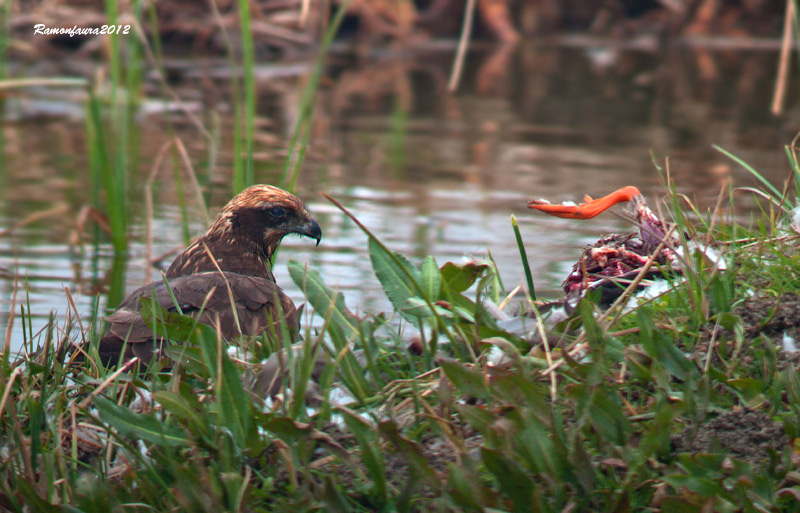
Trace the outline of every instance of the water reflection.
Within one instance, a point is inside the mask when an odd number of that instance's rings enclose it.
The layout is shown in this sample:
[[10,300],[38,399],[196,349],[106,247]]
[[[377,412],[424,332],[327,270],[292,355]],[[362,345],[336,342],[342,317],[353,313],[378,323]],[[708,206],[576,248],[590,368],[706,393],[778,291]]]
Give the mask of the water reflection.
[[[780,148],[793,138],[798,118],[797,96],[787,98],[788,115],[776,118],[768,114],[777,53],[675,49],[660,52],[652,42],[644,45],[595,47],[545,44],[473,49],[457,95],[445,92],[453,49],[422,48],[389,55],[364,56],[334,55],[317,106],[312,139],[297,193],[309,202],[325,233],[319,248],[290,237],[278,257],[277,280],[298,303],[303,300],[284,268],[289,257],[319,268],[328,283],[344,290],[350,307],[378,312],[389,307],[370,268],[365,238],[356,226],[316,194],[320,189],[338,198],[392,248],[418,258],[432,253],[440,263],[492,253],[509,290],[524,280],[508,215],[519,217],[539,294],[558,296],[558,286],[583,244],[623,225],[609,214],[587,224],[535,215],[524,208],[528,198],[575,199],[635,183],[648,196],[661,192],[650,151],[664,167],[663,156],[670,156],[669,169],[679,188],[705,208],[713,204],[720,187],[731,177],[737,185],[752,185],[751,177],[710,147],[714,142],[737,154],[778,184],[789,172]],[[228,100],[229,78],[225,61],[204,59],[166,62],[174,89],[218,140],[216,158],[209,161],[209,144],[181,111],[151,98],[137,119],[139,151],[129,172],[131,253],[127,262],[113,259],[106,237],[88,235],[82,247],[69,245],[81,207],[90,204],[82,98],[72,90],[24,90],[6,98],[3,112],[2,225],[10,228],[39,212],[54,213],[0,237],[0,325],[6,325],[16,278],[17,302],[30,300],[34,333],[45,323],[51,311],[67,312],[64,286],[69,287],[83,316],[91,316],[95,294],[124,281],[111,305],[127,292],[159,276],[145,258],[146,217],[143,185],[160,147],[175,134],[187,145],[212,214],[230,198],[232,120]],[[297,118],[299,98],[310,66],[305,62],[258,69],[259,109],[255,162],[257,180],[274,183],[280,178],[286,136]],[[166,159],[155,192],[156,216],[153,220],[153,256],[179,250],[185,244],[170,159]],[[187,193],[193,235],[206,229],[192,194]],[[52,72],[41,62],[35,68],[14,62],[11,71],[19,76]],[[85,73],[85,64],[57,63],[61,73]],[[18,347],[23,335],[18,321],[12,331],[12,344]]]

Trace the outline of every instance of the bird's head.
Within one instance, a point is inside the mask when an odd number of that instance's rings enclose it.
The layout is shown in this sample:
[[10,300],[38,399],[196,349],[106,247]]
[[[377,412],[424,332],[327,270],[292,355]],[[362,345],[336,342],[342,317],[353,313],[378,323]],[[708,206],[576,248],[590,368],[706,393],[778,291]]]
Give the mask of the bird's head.
[[230,200],[217,216],[208,231],[206,236],[227,238],[234,242],[253,242],[260,246],[268,257],[272,255],[284,237],[289,234],[294,233],[314,239],[319,243],[322,235],[320,227],[300,199],[285,190],[269,185],[255,185],[246,189]]

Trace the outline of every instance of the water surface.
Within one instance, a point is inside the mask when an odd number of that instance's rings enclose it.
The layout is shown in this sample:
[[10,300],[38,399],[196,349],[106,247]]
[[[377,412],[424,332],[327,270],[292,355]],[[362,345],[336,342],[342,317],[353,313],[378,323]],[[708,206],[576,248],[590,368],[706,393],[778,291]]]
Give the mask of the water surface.
[[[657,166],[669,171],[679,190],[707,209],[730,178],[737,187],[754,185],[749,175],[710,146],[716,143],[741,157],[778,185],[789,173],[782,148],[798,129],[797,95],[789,96],[783,117],[769,114],[778,53],[771,50],[734,51],[675,48],[667,51],[613,44],[592,47],[532,42],[510,50],[479,46],[472,51],[458,93],[445,91],[453,53],[447,45],[362,56],[333,54],[320,93],[311,141],[296,193],[306,201],[324,229],[320,247],[300,238],[287,238],[277,260],[276,279],[299,304],[303,298],[284,267],[290,257],[318,268],[329,285],[342,289],[352,310],[377,312],[390,308],[370,267],[365,235],[317,192],[324,191],[337,198],[392,248],[416,259],[432,254],[440,263],[493,255],[508,290],[525,280],[508,216],[518,217],[540,296],[559,297],[559,285],[584,246],[608,231],[627,229],[623,222],[608,213],[587,223],[550,218],[526,209],[527,199],[580,200],[585,193],[599,196],[624,185],[635,185],[654,200],[662,193]],[[211,216],[231,197],[232,124],[229,94],[230,71],[226,59],[186,58],[167,61],[172,87],[215,139],[214,149],[176,105],[165,105],[155,81],[145,83],[146,101],[137,116],[128,156],[131,253],[126,260],[114,260],[108,238],[89,221],[80,237],[75,227],[82,207],[92,204],[85,131],[85,96],[74,89],[32,88],[9,95],[2,106],[0,225],[7,228],[31,220],[0,239],[0,326],[6,326],[16,289],[16,310],[29,303],[35,334],[52,314],[63,318],[68,311],[67,287],[86,323],[96,301],[107,307],[106,291],[114,280],[123,281],[126,292],[160,276],[147,261],[145,183],[160,147],[174,135],[182,139],[190,155]],[[256,72],[259,90],[255,162],[257,181],[274,184],[280,179],[287,140],[298,114],[298,105],[312,61],[261,65]],[[186,243],[171,158],[167,158],[155,182],[151,256],[166,255],[161,267]],[[79,58],[9,63],[11,76],[88,76],[92,68]],[[205,217],[190,182],[184,178],[183,189],[190,213],[189,232],[193,237],[205,231]],[[10,330],[12,347],[19,348],[24,334],[18,318]],[[741,198],[741,209],[752,207],[751,200]]]

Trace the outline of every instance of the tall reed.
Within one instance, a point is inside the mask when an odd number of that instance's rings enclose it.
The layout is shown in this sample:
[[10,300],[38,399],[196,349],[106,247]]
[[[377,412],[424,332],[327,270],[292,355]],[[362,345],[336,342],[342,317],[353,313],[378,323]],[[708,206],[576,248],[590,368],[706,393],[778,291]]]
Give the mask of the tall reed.
[[[115,254],[126,253],[128,244],[127,229],[128,216],[127,203],[127,176],[131,153],[130,142],[138,137],[132,119],[133,112],[137,105],[142,81],[140,48],[137,40],[133,37],[114,33],[109,35],[109,87],[108,98],[109,112],[105,113],[103,98],[99,97],[103,83],[95,83],[89,97],[87,119],[87,131],[89,142],[89,156],[95,207],[100,208],[98,184],[102,184],[102,188],[105,194],[106,210],[112,230],[111,236]],[[116,0],[106,0],[105,5],[107,23],[112,26],[118,26],[119,17]],[[141,1],[135,1],[133,5],[135,15],[141,16]],[[111,130],[107,129],[110,120]]]
[[[240,23],[242,54],[241,66],[244,82],[244,106],[239,103],[238,93],[234,96],[236,132],[234,163],[234,193],[237,193],[254,183],[253,160],[253,146],[256,106],[255,82],[254,71],[255,61],[253,37],[251,25],[250,0],[238,0]],[[244,117],[244,134],[241,133],[241,122],[242,110]]]
[[294,191],[301,167],[311,135],[313,113],[316,102],[316,95],[321,77],[324,70],[324,63],[334,38],[345,16],[350,0],[341,2],[323,36],[316,62],[303,93],[300,104],[300,114],[292,134],[281,180],[281,186],[290,191]]

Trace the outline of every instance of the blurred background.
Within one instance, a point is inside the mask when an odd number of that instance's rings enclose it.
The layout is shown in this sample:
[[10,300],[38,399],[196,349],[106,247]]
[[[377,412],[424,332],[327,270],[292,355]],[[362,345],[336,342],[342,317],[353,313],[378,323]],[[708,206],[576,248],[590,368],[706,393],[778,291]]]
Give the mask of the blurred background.
[[[586,223],[550,218],[527,210],[527,199],[581,200],[584,194],[600,196],[626,185],[636,185],[656,204],[668,171],[677,188],[702,210],[713,208],[722,189],[756,185],[747,170],[712,146],[723,147],[780,187],[791,172],[784,152],[800,129],[794,0],[353,0],[349,2],[313,0],[4,1],[0,57],[0,326],[15,348],[36,334],[52,315],[63,318],[74,307],[88,325],[132,290],[152,280],[235,193],[250,182],[293,187],[321,223],[324,239],[319,247],[298,238],[287,238],[275,264],[276,279],[299,304],[303,299],[284,267],[290,257],[318,268],[329,285],[343,290],[351,310],[378,312],[391,309],[372,271],[363,232],[318,194],[321,190],[337,198],[390,247],[415,259],[434,254],[439,263],[492,256],[509,291],[525,280],[509,217],[517,216],[539,296],[560,298],[560,284],[584,246],[607,232],[627,229],[625,223],[609,213]],[[33,34],[37,23],[52,29],[116,27],[112,35]],[[731,214],[744,221],[757,205],[751,196],[741,193]]]

